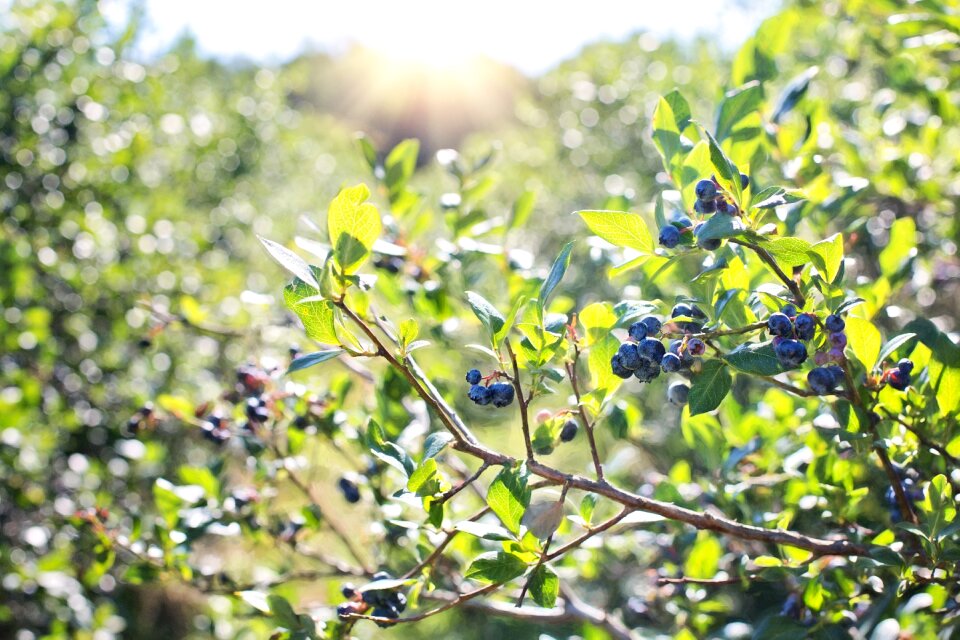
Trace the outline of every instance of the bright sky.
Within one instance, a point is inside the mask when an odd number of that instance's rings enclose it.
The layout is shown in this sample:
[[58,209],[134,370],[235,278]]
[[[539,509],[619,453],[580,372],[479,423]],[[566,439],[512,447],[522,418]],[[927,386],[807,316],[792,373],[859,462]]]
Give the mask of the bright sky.
[[[736,49],[753,31],[760,22],[777,11],[779,0],[592,0],[588,2],[547,2],[543,0],[487,0],[481,3],[458,0],[339,0],[145,0],[149,18],[140,48],[147,53],[161,51],[186,28],[196,36],[202,52],[216,56],[245,57],[260,62],[280,62],[309,47],[337,53],[355,41],[393,56],[447,65],[480,54],[511,64],[534,75],[575,54],[585,44],[604,38],[620,39],[636,30],[648,30],[659,36],[691,36],[703,33],[716,33],[725,49]],[[131,0],[102,0],[107,9],[122,10]]]

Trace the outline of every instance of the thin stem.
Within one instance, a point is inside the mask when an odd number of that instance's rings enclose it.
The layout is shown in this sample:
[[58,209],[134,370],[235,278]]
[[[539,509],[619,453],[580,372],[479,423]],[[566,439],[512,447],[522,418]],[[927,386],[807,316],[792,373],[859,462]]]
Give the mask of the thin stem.
[[575,342],[575,357],[572,363],[567,362],[566,367],[568,376],[577,404],[578,412],[582,423],[586,432],[596,474],[599,482],[605,482],[604,473],[595,439],[594,430],[594,423],[590,421],[587,415],[586,410],[582,402],[577,373],[577,365],[580,353],[579,348]]
[[[460,531],[456,529],[445,531],[445,537],[430,554],[419,563],[406,572],[401,579],[408,579],[418,574],[425,568],[434,564],[446,548]],[[490,507],[485,507],[466,520],[471,522],[477,520],[490,511]]]
[[771,268],[777,276],[787,287],[791,292],[796,302],[798,307],[802,308],[805,303],[805,297],[798,283],[784,272],[777,263],[774,257],[765,249],[753,243],[739,239],[730,239],[730,241],[750,249],[766,264]]
[[459,484],[440,496],[435,502],[435,504],[443,504],[452,498],[465,488],[475,482],[490,465],[484,462],[472,475],[465,479]]
[[590,528],[584,533],[559,548],[547,556],[547,560],[552,560],[565,554],[569,551],[582,545],[586,540],[607,530],[619,523],[628,515],[635,510],[626,507],[615,516],[595,527]]
[[509,340],[505,340],[506,347],[512,366],[513,374],[512,383],[514,387],[520,409],[521,423],[526,453],[526,458],[529,462],[534,460],[529,423],[528,400],[524,397],[522,385],[520,379],[519,369],[517,359]]
[[760,580],[758,575],[754,574],[743,576],[724,578],[708,578],[704,579],[700,578],[683,577],[671,578],[666,577],[658,578],[657,582],[662,585],[669,584],[686,584],[709,585],[727,585],[740,584],[745,581],[754,582],[768,582],[764,580]]

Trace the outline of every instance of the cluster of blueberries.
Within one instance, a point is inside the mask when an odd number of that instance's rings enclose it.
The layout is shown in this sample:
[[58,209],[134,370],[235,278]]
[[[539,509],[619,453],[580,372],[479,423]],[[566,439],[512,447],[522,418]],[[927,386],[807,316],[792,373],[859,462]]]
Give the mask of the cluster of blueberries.
[[797,313],[795,305],[789,304],[768,318],[767,327],[770,334],[774,336],[773,343],[774,352],[780,363],[784,368],[791,369],[798,367],[806,361],[808,354],[804,343],[813,339],[816,332],[816,320],[814,315],[807,313]]
[[493,404],[493,406],[502,408],[512,404],[515,395],[514,388],[511,384],[505,383],[495,383],[488,386],[481,384],[483,380],[481,372],[476,369],[470,369],[465,376],[466,381],[471,385],[468,392],[468,397],[475,403],[482,406]]
[[[672,340],[666,349],[661,341],[653,337],[661,331],[661,321],[651,316],[632,324],[628,330],[629,340],[621,345],[617,352],[611,359],[612,372],[619,377],[626,379],[632,376],[643,382],[649,382],[658,377],[661,371],[665,373],[682,373],[697,371],[701,357],[707,349],[704,340],[689,335],[681,339]],[[676,304],[671,312],[671,323],[687,334],[693,334],[702,331],[706,316],[696,305]],[[686,404],[690,388],[681,382],[674,382],[667,388],[667,401],[679,406]]]
[[[714,178],[699,180],[694,188],[697,199],[693,210],[700,215],[710,215],[716,213],[735,215],[739,213],[736,205],[726,199],[721,192],[719,184]],[[687,216],[680,216],[663,227],[660,231],[658,239],[661,246],[670,249],[675,248],[681,241],[683,234],[691,231],[695,237],[701,222],[695,226]],[[721,240],[716,238],[709,238],[698,241],[698,246],[706,250],[711,251],[718,249],[721,245]],[[742,188],[746,189],[750,182],[749,177],[745,174],[740,174]]]
[[[397,589],[371,589],[359,590],[354,585],[347,583],[341,589],[341,593],[348,601],[337,606],[337,614],[344,617],[354,614],[363,614],[372,607],[369,615],[379,618],[397,619],[407,606],[407,597]],[[392,576],[388,572],[376,572],[372,577],[373,581],[391,580]],[[396,623],[378,621],[375,623],[383,629],[392,626]]]

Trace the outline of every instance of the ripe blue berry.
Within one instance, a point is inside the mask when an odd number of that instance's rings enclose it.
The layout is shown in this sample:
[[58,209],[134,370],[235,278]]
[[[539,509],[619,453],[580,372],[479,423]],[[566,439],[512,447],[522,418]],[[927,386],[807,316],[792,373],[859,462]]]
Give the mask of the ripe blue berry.
[[647,316],[641,320],[647,330],[647,335],[651,336],[655,335],[659,333],[662,325],[659,319],[655,317],[651,316]]
[[696,213],[703,214],[714,214],[717,210],[717,202],[714,200],[710,200],[704,201],[699,199],[694,205],[694,209]]
[[352,504],[359,502],[361,497],[357,485],[349,479],[345,477],[341,477],[338,482],[338,486],[345,499]]
[[692,356],[699,356],[704,354],[706,349],[706,345],[703,340],[697,338],[693,338],[687,341],[687,352]]
[[667,398],[670,403],[677,406],[684,406],[687,402],[690,388],[686,384],[679,382],[675,382],[668,387],[667,392]]
[[351,583],[346,583],[341,586],[341,593],[344,598],[352,599],[357,593],[356,586]]
[[684,316],[695,320],[691,321],[681,321],[676,323],[681,330],[689,332],[699,332],[703,327],[703,323],[695,321],[701,319],[706,320],[706,315],[696,306],[679,303],[672,308],[671,316],[673,318]]
[[473,384],[468,391],[468,397],[477,404],[483,406],[490,404],[492,400],[492,395],[489,388],[478,384]]
[[641,382],[649,382],[659,376],[660,370],[659,361],[644,360],[642,365],[634,372],[634,376]]
[[819,395],[825,395],[833,391],[837,381],[833,371],[825,367],[819,367],[811,370],[807,376],[808,385],[813,392]]
[[898,363],[897,367],[903,374],[910,375],[914,369],[914,365],[911,360],[907,359],[901,359]]
[[804,313],[798,315],[794,321],[794,327],[797,337],[801,340],[806,341],[810,340],[814,337],[816,329],[816,323],[814,317],[810,314]]
[[676,247],[680,240],[681,233],[674,225],[666,225],[660,231],[658,241],[660,245],[666,248],[671,249]]
[[646,325],[641,321],[637,321],[630,326],[628,330],[628,334],[631,340],[638,342],[647,337],[648,329]]
[[654,363],[658,366],[666,351],[664,345],[658,340],[651,338],[646,338],[638,343],[637,350],[640,358]]
[[680,216],[672,220],[670,224],[675,227],[682,231],[691,228],[693,224],[692,220],[686,216]]
[[795,305],[791,304],[786,304],[788,305],[783,306],[780,312],[785,315],[792,319],[797,315],[797,310]]
[[750,182],[750,177],[745,174],[741,173],[740,175],[741,185],[741,189],[745,189],[749,186]]
[[824,326],[827,331],[834,333],[838,333],[843,331],[845,327],[845,322],[842,317],[836,314],[829,314],[824,321]]
[[514,388],[511,384],[503,383],[497,383],[490,386],[490,392],[493,405],[500,408],[510,405],[514,399]]
[[769,331],[772,335],[786,338],[792,336],[793,332],[793,325],[789,317],[783,313],[774,313],[768,318],[767,325]]
[[560,434],[560,440],[563,442],[569,442],[573,440],[578,431],[578,423],[573,420],[567,420],[562,427]]
[[711,200],[717,196],[717,187],[711,179],[702,179],[695,185],[695,194],[699,201]]
[[354,603],[342,603],[337,606],[337,615],[341,617],[345,617],[351,614],[357,612],[353,604]]
[[623,367],[632,370],[637,369],[641,364],[642,359],[636,344],[630,343],[622,343],[616,355],[620,356],[620,361]]
[[663,356],[660,365],[662,370],[667,373],[673,373],[678,372],[681,368],[682,362],[679,356],[674,353],[668,353]]
[[803,343],[797,340],[789,339],[781,339],[774,347],[775,354],[783,367],[789,369],[795,368],[802,364],[807,358],[807,353],[806,348]]
[[633,370],[629,369],[623,365],[622,359],[619,353],[611,357],[611,369],[613,374],[621,378],[626,379],[632,376]]
[[479,384],[482,378],[481,372],[476,369],[472,369],[467,372],[465,379],[469,384],[474,385]]

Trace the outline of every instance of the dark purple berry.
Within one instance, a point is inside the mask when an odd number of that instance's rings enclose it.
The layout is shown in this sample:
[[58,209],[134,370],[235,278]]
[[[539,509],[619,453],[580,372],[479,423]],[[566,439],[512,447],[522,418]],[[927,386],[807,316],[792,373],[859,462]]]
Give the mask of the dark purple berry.
[[787,338],[793,336],[793,324],[788,316],[783,313],[774,313],[768,318],[767,325],[769,331],[772,335]]
[[833,371],[825,367],[820,367],[812,369],[808,374],[807,377],[808,384],[811,390],[818,395],[825,395],[833,391],[836,385],[837,381]]
[[894,368],[888,372],[887,380],[890,386],[895,389],[901,391],[905,390],[910,383],[910,375],[904,373],[898,368]]
[[795,305],[791,304],[786,304],[788,305],[783,306],[780,312],[792,319],[797,315],[797,310]]
[[684,216],[680,216],[670,222],[670,224],[682,231],[691,228],[693,224],[692,220],[688,217]]
[[912,361],[908,359],[902,359],[898,362],[897,367],[903,374],[910,375],[914,369],[914,365]]
[[831,333],[829,337],[829,341],[832,348],[842,350],[847,346],[847,338],[844,332],[840,332],[838,333]]
[[717,210],[717,204],[715,200],[698,200],[694,205],[694,211],[700,214],[714,214]]
[[695,356],[699,356],[704,354],[706,350],[706,345],[703,340],[697,338],[693,338],[687,341],[687,350],[690,355]]
[[482,379],[482,373],[477,369],[472,369],[467,372],[465,379],[468,383],[472,385],[476,385],[480,383]]
[[567,420],[562,427],[560,434],[560,440],[563,442],[569,442],[573,440],[578,431],[578,423],[573,420]]
[[695,185],[695,193],[698,200],[702,201],[711,200],[716,197],[718,192],[717,187],[713,181],[709,179],[702,179]]
[[740,175],[741,187],[742,189],[746,189],[749,186],[750,182],[750,177],[745,174],[741,173]]
[[798,339],[805,341],[809,341],[815,336],[816,328],[816,322],[814,317],[812,314],[802,313],[797,316],[794,321],[794,328]]
[[660,365],[662,370],[666,373],[673,373],[678,372],[681,368],[682,362],[679,356],[674,353],[668,353],[663,356]]
[[827,331],[834,333],[838,333],[843,331],[845,327],[845,322],[842,317],[836,314],[829,314],[824,321],[824,326]]
[[795,368],[801,365],[807,359],[807,353],[805,345],[799,341],[791,339],[783,339],[778,343],[774,347],[775,354],[783,367],[789,369]]
[[492,400],[492,396],[489,388],[476,384],[471,386],[468,392],[468,397],[477,404],[483,406],[489,404]]
[[660,375],[660,370],[659,361],[644,360],[642,365],[634,372],[634,376],[641,382],[650,382]]
[[638,345],[633,343],[622,343],[616,355],[620,356],[622,365],[627,369],[634,370],[638,368],[641,364],[641,355],[638,349]]
[[628,332],[629,337],[637,343],[647,337],[648,331],[647,326],[641,321],[637,321],[630,325]]
[[658,340],[651,338],[646,338],[638,343],[637,348],[639,356],[644,360],[654,362],[658,367],[660,361],[666,352],[664,345]]
[[679,229],[672,225],[667,225],[661,229],[658,237],[658,241],[660,245],[668,249],[674,249],[679,243],[681,235]]
[[619,353],[611,357],[611,365],[612,373],[620,378],[627,379],[633,375],[633,370],[629,369],[623,365],[622,359]]
[[497,383],[490,386],[490,391],[492,398],[492,402],[495,407],[501,408],[510,405],[514,399],[514,388],[511,384],[503,383]]
[[647,335],[651,336],[655,335],[660,332],[662,324],[661,324],[660,320],[655,317],[651,316],[647,316],[640,321],[645,325],[647,331]]
[[352,599],[356,595],[357,591],[356,587],[351,583],[346,583],[341,586],[341,592],[344,598]]
[[341,477],[338,482],[338,486],[345,499],[350,503],[354,504],[360,501],[361,498],[359,489],[353,481],[345,477]]

